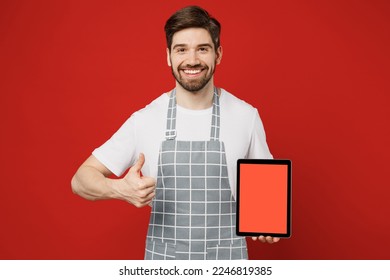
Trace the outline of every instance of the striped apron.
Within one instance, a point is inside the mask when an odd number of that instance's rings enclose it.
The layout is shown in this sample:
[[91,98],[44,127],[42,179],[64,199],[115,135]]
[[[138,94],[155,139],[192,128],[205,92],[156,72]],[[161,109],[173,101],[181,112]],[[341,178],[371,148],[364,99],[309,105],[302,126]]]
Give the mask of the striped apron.
[[236,204],[232,195],[229,183],[224,143],[219,141],[220,117],[219,97],[215,88],[213,100],[210,141],[176,141],[176,94],[174,89],[170,97],[167,118],[166,140],[161,143],[158,164],[158,172],[156,192],[152,207],[146,242],[145,259],[151,260],[180,259],[190,260],[221,259],[247,259],[247,250],[245,238],[235,235],[236,215]]

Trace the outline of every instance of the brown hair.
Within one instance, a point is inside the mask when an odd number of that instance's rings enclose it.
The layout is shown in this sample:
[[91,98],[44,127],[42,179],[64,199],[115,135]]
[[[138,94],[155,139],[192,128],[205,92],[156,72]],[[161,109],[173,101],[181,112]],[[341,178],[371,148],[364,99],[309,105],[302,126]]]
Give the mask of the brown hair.
[[206,29],[209,33],[211,37],[215,48],[216,52],[220,45],[220,36],[221,26],[219,22],[214,18],[210,16],[208,12],[200,7],[196,6],[189,6],[179,10],[172,15],[167,21],[165,25],[165,29],[167,45],[169,51],[171,51],[172,39],[174,34],[177,32],[187,28],[202,28]]

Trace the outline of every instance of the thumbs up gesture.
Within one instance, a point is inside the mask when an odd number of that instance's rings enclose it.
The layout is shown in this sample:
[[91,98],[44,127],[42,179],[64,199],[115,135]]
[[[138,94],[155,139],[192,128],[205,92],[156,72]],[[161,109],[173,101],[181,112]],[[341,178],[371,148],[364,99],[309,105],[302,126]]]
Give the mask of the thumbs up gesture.
[[145,157],[143,153],[141,153],[136,163],[132,166],[128,172],[122,179],[118,180],[115,189],[116,194],[118,199],[124,200],[134,205],[139,208],[149,204],[155,195],[156,182],[154,178],[143,176],[141,176],[141,169],[145,161]]

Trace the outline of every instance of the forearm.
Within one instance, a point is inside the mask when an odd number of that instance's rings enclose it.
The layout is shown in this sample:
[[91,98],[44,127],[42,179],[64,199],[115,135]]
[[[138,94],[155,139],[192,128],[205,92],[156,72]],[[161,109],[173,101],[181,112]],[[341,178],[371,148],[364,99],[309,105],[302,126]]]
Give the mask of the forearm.
[[144,155],[141,153],[139,158],[126,175],[120,179],[112,179],[108,177],[113,173],[103,165],[93,156],[89,157],[80,167],[72,179],[71,183],[73,192],[89,200],[118,199],[123,200],[136,206],[137,207],[141,207],[149,204],[156,193],[154,192],[156,183],[154,178],[141,176],[141,169],[145,160]]
[[73,192],[88,200],[98,200],[109,199],[114,198],[114,192],[112,186],[114,180],[106,177],[100,172],[96,168],[89,166],[81,166],[72,179],[71,183]]

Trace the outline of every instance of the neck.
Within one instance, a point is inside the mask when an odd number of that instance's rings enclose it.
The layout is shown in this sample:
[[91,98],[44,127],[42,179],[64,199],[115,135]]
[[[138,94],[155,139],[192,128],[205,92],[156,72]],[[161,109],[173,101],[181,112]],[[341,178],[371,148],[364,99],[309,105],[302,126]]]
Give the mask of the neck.
[[192,92],[188,91],[183,88],[178,84],[176,84],[176,101],[179,106],[189,109],[194,110],[199,110],[206,109],[211,107],[213,103],[214,84],[211,82],[202,89],[196,92]]

